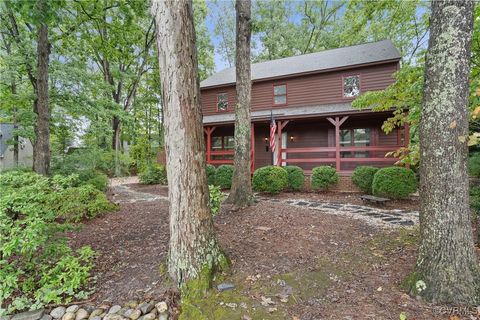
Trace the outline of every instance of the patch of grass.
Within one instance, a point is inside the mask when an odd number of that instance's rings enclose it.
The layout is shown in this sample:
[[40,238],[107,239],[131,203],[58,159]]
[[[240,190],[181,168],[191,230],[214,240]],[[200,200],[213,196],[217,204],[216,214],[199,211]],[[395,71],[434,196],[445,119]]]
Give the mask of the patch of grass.
[[391,252],[396,249],[402,247],[411,247],[417,244],[419,240],[419,229],[420,228],[416,227],[411,229],[402,228],[397,231],[385,232],[379,234],[374,237],[369,246],[370,250],[376,252],[380,251],[386,253]]

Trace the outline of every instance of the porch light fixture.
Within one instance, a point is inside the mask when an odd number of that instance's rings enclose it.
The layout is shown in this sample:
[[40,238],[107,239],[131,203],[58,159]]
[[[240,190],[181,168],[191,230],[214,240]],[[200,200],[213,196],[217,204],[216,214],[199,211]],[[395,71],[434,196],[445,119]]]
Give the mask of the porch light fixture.
[[293,142],[294,142],[294,136],[290,136],[290,141]]

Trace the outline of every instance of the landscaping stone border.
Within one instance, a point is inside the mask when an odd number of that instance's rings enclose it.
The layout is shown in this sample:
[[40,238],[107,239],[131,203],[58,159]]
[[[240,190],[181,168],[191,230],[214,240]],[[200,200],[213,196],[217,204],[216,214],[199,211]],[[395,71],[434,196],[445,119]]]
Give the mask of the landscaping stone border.
[[33,311],[29,311],[10,316],[4,316],[0,318],[2,320],[168,320],[170,315],[168,304],[164,301],[146,301],[139,304],[135,301],[131,301],[123,305],[116,305],[102,304],[97,307],[90,305],[80,305],[60,306],[50,309],[41,309]]

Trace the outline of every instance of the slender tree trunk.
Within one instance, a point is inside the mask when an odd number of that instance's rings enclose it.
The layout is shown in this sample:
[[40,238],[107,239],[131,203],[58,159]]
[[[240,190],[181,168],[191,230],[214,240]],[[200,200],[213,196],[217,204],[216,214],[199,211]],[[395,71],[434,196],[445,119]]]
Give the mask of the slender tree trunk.
[[[19,163],[19,137],[17,132],[16,132],[18,128],[17,113],[17,109],[15,106],[12,111],[13,115],[12,121],[13,125],[13,158],[15,167],[17,167]],[[16,85],[15,80],[12,80],[11,87],[11,91],[12,95],[16,95],[17,93]]]
[[251,4],[250,0],[237,0],[235,5],[236,9],[236,91],[235,122],[235,131],[234,135],[235,139],[234,169],[232,183],[232,187],[228,201],[233,203],[237,207],[244,207],[249,205],[252,201],[251,171],[250,167],[251,161],[251,117],[250,113],[251,99],[251,72],[250,51],[251,29]]
[[469,206],[469,191],[467,166],[468,148],[468,113],[467,109],[469,93],[468,86],[470,49],[472,35],[473,1],[465,0],[453,0],[449,1],[433,1],[430,29],[430,36],[426,63],[422,118],[420,125],[420,141],[421,153],[420,176],[421,212],[420,216],[421,240],[415,275],[416,284],[421,279],[427,287],[419,293],[414,287],[414,292],[435,303],[461,303],[472,304],[477,302],[476,281],[478,271],[473,239]]
[[[37,40],[37,75],[36,79],[37,89],[34,105],[34,111],[37,117],[35,125],[35,140],[33,148],[33,170],[38,173],[44,175],[48,175],[50,164],[50,143],[49,120],[48,83],[48,72],[50,45],[48,39],[48,26],[44,23],[40,23],[38,27]],[[38,0],[37,5],[39,12],[45,11],[46,7],[44,0]]]
[[216,267],[222,266],[226,260],[218,244],[214,233],[212,216],[209,206],[209,193],[207,183],[199,83],[192,6],[191,0],[154,0],[152,10],[156,23],[158,32],[157,36],[163,105],[165,109],[165,130],[168,178],[169,182],[170,238],[168,269],[171,276],[179,285],[191,279],[209,277]]

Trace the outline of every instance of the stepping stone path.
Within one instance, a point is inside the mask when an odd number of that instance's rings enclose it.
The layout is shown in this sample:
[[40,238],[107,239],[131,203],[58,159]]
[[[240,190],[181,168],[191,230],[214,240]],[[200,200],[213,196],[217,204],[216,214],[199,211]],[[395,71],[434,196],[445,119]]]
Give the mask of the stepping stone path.
[[330,214],[349,216],[355,219],[362,220],[372,225],[386,228],[411,227],[419,223],[419,213],[416,211],[409,211],[396,209],[392,210],[376,208],[360,205],[338,203],[300,199],[286,199],[286,200],[257,196],[257,200],[278,203],[284,203],[293,206],[307,208]]
[[115,203],[121,204],[122,203],[126,203],[147,202],[161,200],[167,200],[168,202],[168,197],[164,196],[156,195],[149,193],[141,192],[133,190],[127,185],[115,185],[111,187],[114,194],[113,198]]

